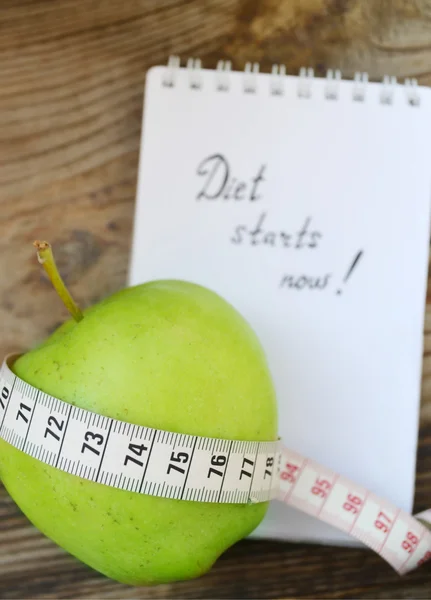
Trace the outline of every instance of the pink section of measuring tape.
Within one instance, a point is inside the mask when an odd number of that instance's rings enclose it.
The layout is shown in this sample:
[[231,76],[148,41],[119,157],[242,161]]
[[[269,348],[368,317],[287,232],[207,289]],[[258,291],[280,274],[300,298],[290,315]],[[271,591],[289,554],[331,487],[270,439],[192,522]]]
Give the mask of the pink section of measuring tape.
[[313,461],[307,459],[287,448],[283,448],[280,469],[280,486],[278,499],[347,533],[371,548],[384,559],[401,575],[413,570],[431,558],[431,531],[417,519],[431,523],[431,509],[415,516],[407,514],[385,500],[378,497],[364,488]]

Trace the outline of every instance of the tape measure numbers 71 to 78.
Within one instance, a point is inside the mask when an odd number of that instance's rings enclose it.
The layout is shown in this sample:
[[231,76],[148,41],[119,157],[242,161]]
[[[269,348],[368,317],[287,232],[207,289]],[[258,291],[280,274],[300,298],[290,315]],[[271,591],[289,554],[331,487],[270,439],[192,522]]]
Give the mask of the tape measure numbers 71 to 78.
[[46,394],[15,376],[8,365],[14,358],[10,356],[4,360],[0,372],[0,437],[19,450],[46,464],[87,480],[129,491],[174,499],[204,502],[233,503],[255,503],[275,499],[300,510],[338,528],[364,543],[386,560],[401,575],[425,563],[431,556],[431,532],[426,525],[431,522],[431,509],[412,516],[371,492],[327,468],[284,447],[281,441],[258,442],[217,439],[174,433],[135,425],[96,414],[79,408]]

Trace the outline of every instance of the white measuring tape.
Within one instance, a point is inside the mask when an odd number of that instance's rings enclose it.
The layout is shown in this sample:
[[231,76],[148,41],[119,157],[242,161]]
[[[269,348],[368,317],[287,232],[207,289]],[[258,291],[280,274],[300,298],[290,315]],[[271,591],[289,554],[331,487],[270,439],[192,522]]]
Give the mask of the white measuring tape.
[[404,574],[431,559],[431,531],[422,523],[431,523],[431,509],[413,517],[351,481],[318,464],[286,448],[278,441],[263,442],[227,440],[174,433],[135,425],[84,410],[46,394],[15,376],[7,364],[13,357],[4,360],[0,373],[0,438],[38,460],[66,472],[94,482],[133,492],[181,500],[224,503],[253,503],[276,499],[330,524],[358,539],[383,557],[398,573]]

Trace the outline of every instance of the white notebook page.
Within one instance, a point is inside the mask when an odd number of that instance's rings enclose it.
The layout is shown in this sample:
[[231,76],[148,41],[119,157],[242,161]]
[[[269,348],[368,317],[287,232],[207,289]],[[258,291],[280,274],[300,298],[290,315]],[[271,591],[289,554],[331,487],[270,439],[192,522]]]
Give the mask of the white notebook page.
[[[178,70],[174,87],[163,87],[164,66],[148,71],[130,277],[130,285],[161,278],[180,278],[208,286],[229,300],[250,322],[265,348],[278,395],[280,435],[287,446],[347,476],[411,513],[413,502],[419,407],[423,328],[429,237],[431,106],[430,91],[420,88],[421,106],[409,105],[404,85],[394,87],[392,105],[381,104],[382,84],[367,84],[364,101],[352,101],[353,82],[340,81],[337,99],[325,99],[325,79],[312,80],[310,98],[298,97],[298,78],[284,77],[284,95],[270,95],[271,74],[257,75],[255,93],[244,93],[244,73],[229,74],[229,91],[216,91],[218,75],[209,69],[199,72],[199,89],[190,88],[190,73],[185,69]],[[349,544],[350,538],[298,511],[274,502],[255,536]]]

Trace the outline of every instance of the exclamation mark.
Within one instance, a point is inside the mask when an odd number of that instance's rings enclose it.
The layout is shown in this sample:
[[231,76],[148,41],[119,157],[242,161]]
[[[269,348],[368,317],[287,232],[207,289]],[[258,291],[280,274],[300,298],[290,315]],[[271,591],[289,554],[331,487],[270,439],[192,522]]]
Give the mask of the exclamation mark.
[[[348,283],[347,282],[353,271],[357,265],[363,254],[363,250],[360,250],[356,255],[351,264],[343,280],[344,283]],[[339,290],[338,288],[337,293],[339,296],[342,292],[342,290],[340,289]]]

